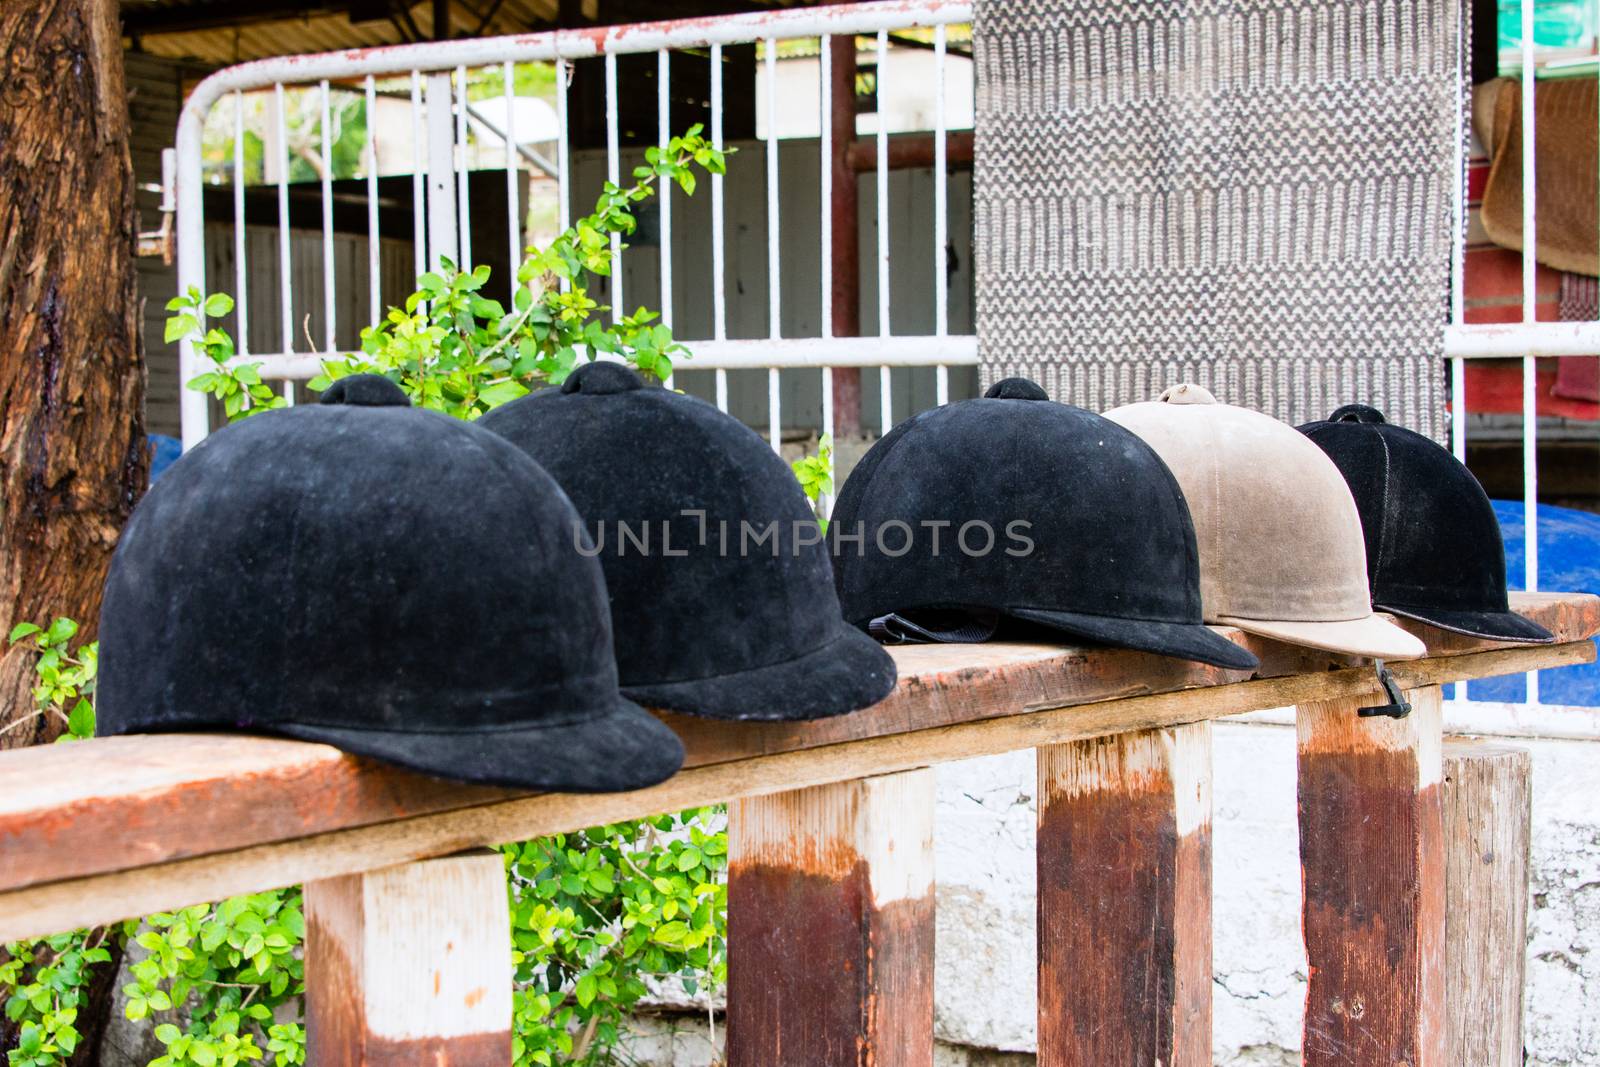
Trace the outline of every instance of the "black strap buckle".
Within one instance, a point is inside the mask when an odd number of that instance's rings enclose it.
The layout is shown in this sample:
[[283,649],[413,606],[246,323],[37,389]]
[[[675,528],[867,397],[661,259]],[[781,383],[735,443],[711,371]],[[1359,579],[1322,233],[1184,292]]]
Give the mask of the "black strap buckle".
[[1398,720],[1406,717],[1412,712],[1412,706],[1405,698],[1392,673],[1382,660],[1375,660],[1375,666],[1379,682],[1390,702],[1386,704],[1364,707],[1357,710],[1360,717],[1390,717]]

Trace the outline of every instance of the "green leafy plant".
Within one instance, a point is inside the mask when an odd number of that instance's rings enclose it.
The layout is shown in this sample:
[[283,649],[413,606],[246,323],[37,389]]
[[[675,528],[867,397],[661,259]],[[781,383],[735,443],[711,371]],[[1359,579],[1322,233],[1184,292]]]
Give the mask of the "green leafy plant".
[[510,878],[514,957],[516,971],[514,1061],[517,1066],[599,1062],[618,1043],[624,1018],[649,991],[648,979],[678,981],[688,994],[709,993],[725,981],[726,839],[717,810],[707,808],[504,846]]
[[14,1026],[17,1037],[14,1047],[7,1051],[7,1067],[61,1067],[76,1050],[81,1035],[75,1025],[79,1010],[88,992],[94,965],[109,962],[108,939],[125,936],[123,927],[112,927],[91,931],[76,931],[33,941],[6,945],[0,963],[0,991],[5,991],[5,1017]]
[[224,317],[234,308],[234,301],[228,294],[218,292],[204,298],[197,288],[190,287],[188,291],[169,300],[166,306],[173,314],[166,322],[164,337],[167,343],[189,339],[199,354],[212,362],[212,369],[185,383],[187,388],[209,394],[222,402],[228,421],[236,421],[255,413],[287,406],[287,400],[264,384],[259,373],[260,363],[232,363],[236,347],[230,334],[218,327],[206,328],[207,319]]
[[481,293],[491,274],[487,265],[465,273],[448,259],[418,279],[418,289],[398,308],[391,308],[381,323],[363,329],[360,353],[324,360],[322,373],[308,384],[319,392],[339,378],[356,373],[379,373],[398,383],[418,405],[470,419],[541,386],[561,383],[582,358],[592,360],[605,356],[623,359],[641,372],[665,380],[672,372],[675,359],[688,358],[688,351],[654,313],[642,307],[606,325],[600,316],[612,309],[590,298],[588,278],[612,273],[612,236],[626,237],[636,228],[632,206],[652,196],[660,182],[673,182],[691,196],[696,186],[695,166],[716,174],[725,172],[725,155],[707,143],[698,124],[663,147],[648,148],[645,165],[635,168],[630,187],[606,182],[593,210],[543,248],[531,248],[517,270],[512,309]]
[[31,714],[21,716],[1,729],[0,733],[10,732],[41,717],[52,716],[59,719],[65,730],[57,740],[68,741],[93,736],[95,728],[95,714],[91,698],[97,673],[98,643],[87,643],[72,650],[70,643],[80,628],[74,620],[58,616],[47,627],[25,622],[15,626],[8,637],[11,644],[22,643],[40,653],[34,665],[37,682],[32,691],[36,707]]
[[831,435],[823,434],[819,441],[818,453],[814,456],[803,456],[791,464],[792,470],[817,514],[818,520],[825,532],[827,527],[827,520],[822,511],[822,498],[834,491],[834,459]]
[[[292,888],[229,898],[222,902],[148,916],[134,942],[147,953],[129,971],[135,980],[124,987],[126,1016],[137,1021],[161,1013],[190,1021],[186,1028],[167,1022],[157,1026],[154,1033],[168,1051],[149,1067],[228,1067],[241,1062],[261,1060],[270,1051],[275,1067],[304,1063],[304,1036],[300,1026],[277,1026],[274,1022],[276,1009],[294,1000],[298,1013],[303,1013],[304,979],[302,960],[297,956],[305,938],[300,889]],[[266,1050],[259,1043],[264,1033],[270,1037]]]

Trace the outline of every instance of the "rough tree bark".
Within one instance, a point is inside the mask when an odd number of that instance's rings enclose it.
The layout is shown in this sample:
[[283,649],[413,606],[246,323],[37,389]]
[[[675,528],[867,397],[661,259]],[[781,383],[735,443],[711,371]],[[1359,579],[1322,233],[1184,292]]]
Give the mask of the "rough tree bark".
[[[120,31],[115,0],[5,0],[0,5],[0,640],[17,623],[66,614],[82,623],[81,639],[94,637],[104,575],[120,529],[147,480],[148,462],[143,423],[144,372],[140,350],[135,265],[136,224]],[[31,653],[15,648],[0,656],[0,728],[31,712]],[[0,749],[40,743],[60,733],[60,722],[40,718],[0,735]]]

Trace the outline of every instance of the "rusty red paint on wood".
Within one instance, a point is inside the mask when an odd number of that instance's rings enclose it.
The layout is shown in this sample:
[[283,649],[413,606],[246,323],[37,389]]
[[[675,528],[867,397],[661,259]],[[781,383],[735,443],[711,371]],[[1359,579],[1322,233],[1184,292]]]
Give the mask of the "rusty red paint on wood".
[[934,902],[931,895],[879,905],[873,901],[867,864],[859,860],[842,874],[828,875],[768,864],[736,865],[730,868],[728,926],[729,965],[727,1062],[732,1067],[927,1067],[932,1063]]
[[1085,795],[1053,802],[1040,815],[1038,838],[1039,1058],[1040,1067],[1080,1067],[1091,1064],[1152,1064],[1198,1067],[1211,1063],[1211,832],[1208,824],[1179,835],[1169,782],[1153,781],[1145,788]]
[[[311,910],[306,917],[305,966],[310,991],[305,1004],[309,1062],[330,1067],[360,1067],[364,1062],[364,1001],[362,983],[355,963],[351,960],[343,940]],[[358,915],[360,906],[360,894],[356,879],[336,879],[322,884],[322,892],[339,895],[338,906]]]
[[1303,921],[1309,970],[1302,1056],[1307,1067],[1379,1063],[1423,1067],[1445,1067],[1444,954],[1445,861],[1439,785],[1424,772],[1419,785],[1419,751],[1415,748],[1393,750],[1324,738],[1302,743],[1299,764],[1299,811],[1304,900]]
[[444,1038],[435,1037],[398,1041],[375,1039],[369,1042],[364,1059],[354,1061],[362,1067],[507,1067],[512,1061],[511,1034],[507,1032],[461,1035]]

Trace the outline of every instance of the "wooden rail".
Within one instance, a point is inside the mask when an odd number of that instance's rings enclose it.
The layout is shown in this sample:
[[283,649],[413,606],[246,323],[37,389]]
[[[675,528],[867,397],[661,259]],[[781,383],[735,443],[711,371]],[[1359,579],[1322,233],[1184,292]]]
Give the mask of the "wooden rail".
[[[307,885],[311,1063],[508,1063],[503,877],[497,857],[471,849],[715,802],[730,803],[730,1063],[740,1066],[931,1063],[933,893],[930,765],[1025,747],[1039,749],[1040,1063],[1210,1063],[1210,724],[1218,716],[1294,704],[1300,708],[1300,815],[1311,982],[1305,1043],[1307,1064],[1386,1062],[1441,1067],[1450,1062],[1445,985],[1446,847],[1438,686],[1454,681],[1592,661],[1600,598],[1569,594],[1524,594],[1513,605],[1557,633],[1554,645],[1507,647],[1396,620],[1429,643],[1426,659],[1390,665],[1417,709],[1405,720],[1359,718],[1378,688],[1370,663],[1220,630],[1261,657],[1255,676],[1122,650],[1007,644],[895,648],[902,681],[890,699],[860,713],[815,723],[727,724],[663,714],[689,750],[684,772],[654,788],[611,795],[533,795],[446,783],[350,757],[328,746],[239,735],[150,735],[0,753],[0,942],[301,882]],[[396,961],[423,956],[441,961],[427,981],[411,980]],[[1496,813],[1482,810],[1464,840],[1494,836]]]

